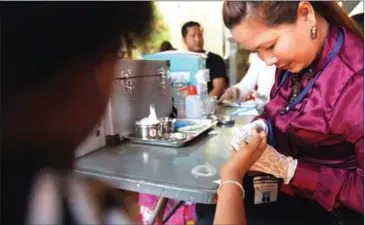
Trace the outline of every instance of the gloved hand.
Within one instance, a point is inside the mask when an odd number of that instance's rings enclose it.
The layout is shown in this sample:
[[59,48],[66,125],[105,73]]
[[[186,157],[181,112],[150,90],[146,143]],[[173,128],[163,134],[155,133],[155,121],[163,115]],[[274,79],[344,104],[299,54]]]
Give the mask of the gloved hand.
[[262,130],[263,131],[267,134],[268,132],[268,128],[266,124],[263,120],[256,120],[244,126],[239,129],[236,135],[231,142],[231,146],[234,148],[231,150],[238,151],[239,149],[240,143],[241,141],[245,141],[250,142],[252,138],[252,134],[251,129],[254,127],[259,134]]
[[251,94],[255,97],[255,101],[256,109],[260,115],[261,114],[262,114],[264,110],[265,105],[270,101],[269,96],[263,95],[259,93],[256,91]]
[[252,95],[255,99],[256,100],[260,101],[264,103],[270,102],[269,101],[270,99],[268,98],[270,97],[263,94],[258,93],[260,92],[254,91],[252,94]]
[[286,156],[276,151],[272,146],[268,145],[264,152],[262,154],[260,158],[251,166],[250,170],[253,171],[257,171],[262,172],[267,174],[271,174],[278,178],[282,178],[283,179],[285,184],[288,184],[294,176],[297,165],[297,160],[289,156]]
[[229,88],[223,93],[223,94],[218,101],[218,103],[222,103],[224,100],[229,101],[237,101],[240,97],[240,92],[239,88],[238,88],[234,86],[233,86]]
[[221,181],[230,180],[234,180],[241,181],[245,174],[260,157],[262,153],[266,150],[267,146],[267,138],[264,132],[258,133],[257,134],[256,129],[252,129],[252,140],[249,144],[245,144],[245,142],[241,140],[240,147],[241,151],[234,152],[232,156],[224,165],[221,169]]

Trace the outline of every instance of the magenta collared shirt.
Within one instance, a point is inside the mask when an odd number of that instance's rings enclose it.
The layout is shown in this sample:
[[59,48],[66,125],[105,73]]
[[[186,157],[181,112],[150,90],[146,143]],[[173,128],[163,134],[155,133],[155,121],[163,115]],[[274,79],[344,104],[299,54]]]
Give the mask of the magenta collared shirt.
[[[275,82],[271,91],[271,100],[265,107],[265,114],[255,119],[274,119],[275,147],[279,152],[298,159],[298,165],[291,184],[283,185],[282,191],[288,193],[293,191],[315,200],[329,211],[338,206],[345,206],[363,214],[364,200],[364,105],[364,48],[363,41],[354,34],[342,28],[344,32],[344,40],[341,50],[324,70],[314,86],[300,103],[288,114],[282,115],[278,113],[288,105],[289,97],[291,93],[291,80],[289,78],[274,98],[273,94],[277,89],[283,74],[282,70],[276,70]],[[317,65],[303,83],[304,88],[314,76],[322,67],[326,59],[335,45],[338,34],[338,27],[330,25],[329,32]]]

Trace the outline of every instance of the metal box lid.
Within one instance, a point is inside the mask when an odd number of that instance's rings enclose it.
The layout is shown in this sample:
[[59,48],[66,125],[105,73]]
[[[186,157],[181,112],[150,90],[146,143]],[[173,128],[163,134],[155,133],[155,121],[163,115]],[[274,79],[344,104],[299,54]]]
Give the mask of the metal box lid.
[[125,79],[134,77],[157,76],[166,76],[168,72],[169,66],[170,65],[168,60],[142,60],[122,59],[118,59],[116,63],[115,71],[114,76],[115,79]]

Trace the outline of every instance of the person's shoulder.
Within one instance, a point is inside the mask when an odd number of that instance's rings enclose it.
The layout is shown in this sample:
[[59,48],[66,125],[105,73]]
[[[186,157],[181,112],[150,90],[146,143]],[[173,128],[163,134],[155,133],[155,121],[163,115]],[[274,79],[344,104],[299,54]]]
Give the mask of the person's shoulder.
[[212,52],[208,52],[207,57],[211,59],[216,60],[224,61],[222,57],[219,55]]
[[[328,65],[328,73],[321,79],[325,86],[330,88],[323,89],[322,94],[325,103],[331,110],[327,111],[332,114],[332,110],[336,107],[343,107],[337,105],[338,101],[347,95],[353,95],[353,89],[359,90],[356,93],[360,94],[363,93],[364,65],[364,46],[363,41],[352,32],[346,29],[342,28],[343,32],[344,38],[343,44],[340,51],[334,59],[333,62]],[[328,116],[331,117],[331,114]]]
[[[352,80],[357,79],[364,76],[363,74],[364,68],[364,46],[363,41],[352,32],[342,27],[340,28],[343,32],[343,37],[344,37],[342,46],[339,52],[335,58],[334,57],[333,63],[328,64],[328,71],[334,71],[332,72],[328,72],[325,77],[321,81],[325,81],[326,85],[330,86],[332,94],[330,96],[337,98],[333,93],[341,93],[343,89],[347,86],[346,84]],[[334,33],[334,34],[338,35],[338,32]]]
[[348,83],[360,79],[364,77],[364,45],[362,40],[353,33],[347,30],[342,28],[344,32],[344,40],[342,48],[337,56],[338,60],[331,66],[336,72],[330,74],[329,79],[333,80],[332,86],[335,91],[337,88],[337,93],[341,93],[344,89],[348,88]]
[[347,76],[352,76],[359,71],[364,69],[364,42],[352,32],[347,30],[343,28],[344,34],[344,41],[343,46],[340,51],[338,55],[344,67],[345,67],[349,70],[347,74],[349,75]]

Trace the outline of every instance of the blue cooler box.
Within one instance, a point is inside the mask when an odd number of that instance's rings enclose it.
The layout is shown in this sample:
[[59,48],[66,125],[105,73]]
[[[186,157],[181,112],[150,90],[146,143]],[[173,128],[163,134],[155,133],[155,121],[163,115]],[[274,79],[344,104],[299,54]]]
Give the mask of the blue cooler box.
[[170,60],[170,66],[169,68],[171,80],[171,85],[175,85],[174,84],[176,80],[183,77],[187,85],[192,85],[196,86],[196,82],[195,75],[198,71],[206,69],[206,60],[207,56],[202,53],[187,52],[171,51],[165,51],[167,52],[162,52],[151,54],[144,55],[143,58],[146,60]]

